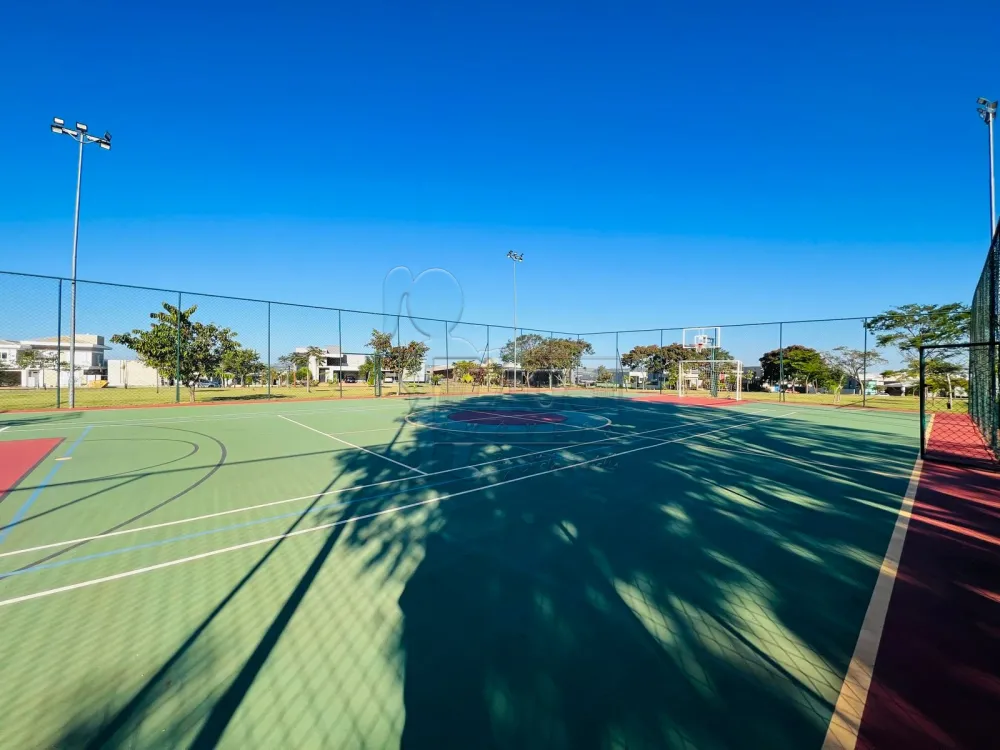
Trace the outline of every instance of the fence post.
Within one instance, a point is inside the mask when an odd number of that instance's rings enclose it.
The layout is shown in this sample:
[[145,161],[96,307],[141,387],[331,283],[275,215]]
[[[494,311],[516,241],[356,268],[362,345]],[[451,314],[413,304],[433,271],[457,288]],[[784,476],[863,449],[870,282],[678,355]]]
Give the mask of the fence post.
[[779,321],[779,401],[783,402],[786,400],[785,396],[783,380],[784,379],[783,372],[783,323]]
[[616,341],[615,349],[616,357],[616,372],[615,393],[619,390],[623,384],[623,375],[620,366],[619,335],[619,331],[615,331]]
[[862,391],[862,406],[866,407],[867,377],[867,370],[868,366],[867,353],[867,318],[863,319],[864,339],[863,367],[862,376],[864,381],[860,384]]
[[[660,374],[659,391],[661,396],[663,392],[664,383],[666,376],[666,362],[664,358],[663,365],[663,369]],[[660,355],[662,358],[663,342],[663,329],[660,329],[660,337],[659,342],[660,350]]]
[[[402,381],[405,376],[405,368],[403,368],[398,372],[397,389],[397,395],[401,395],[401,389]],[[397,348],[401,348],[401,326],[399,313],[397,316],[396,324],[397,328]]]
[[338,309],[338,338],[339,360],[338,374],[339,398],[343,399],[343,364],[346,356],[343,350],[342,333],[342,310]]
[[56,408],[61,408],[61,317],[62,295],[62,278],[58,282],[57,305],[57,336],[56,381],[56,391],[57,399]]
[[176,346],[175,383],[175,403],[180,403],[181,347],[182,335],[181,320],[182,293],[178,292],[178,296],[176,316],[177,335]]
[[919,414],[920,436],[920,458],[924,460],[926,449],[926,436],[927,428],[925,406],[925,365],[924,346],[919,346]]
[[267,362],[266,366],[267,378],[267,399],[271,398],[272,373],[271,346],[271,302],[267,301]]
[[448,322],[444,321],[445,335],[445,340],[444,338],[446,356],[445,359],[445,372],[444,376],[446,396],[449,392],[449,354],[448,341],[449,335]]
[[484,367],[485,366],[484,378],[486,382],[486,388],[488,394],[490,391],[491,374],[490,369],[491,364],[490,337],[490,326],[487,324],[486,339],[486,347]]

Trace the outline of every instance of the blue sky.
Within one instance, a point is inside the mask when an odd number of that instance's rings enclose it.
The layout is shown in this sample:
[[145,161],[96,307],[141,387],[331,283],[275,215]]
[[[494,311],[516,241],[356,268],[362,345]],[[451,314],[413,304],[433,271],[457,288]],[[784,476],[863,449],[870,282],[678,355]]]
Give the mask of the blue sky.
[[[549,329],[583,331],[870,314],[900,303],[969,300],[987,248],[986,129],[975,113],[976,96],[1000,97],[1000,50],[978,31],[1000,28],[1000,3],[983,1],[956,3],[793,3],[389,2],[305,4],[96,2],[87,5],[18,3],[6,9],[0,34],[5,146],[0,155],[0,269],[68,275],[75,168],[74,144],[46,129],[54,114],[115,134],[111,153],[88,149],[85,161],[80,277],[379,311],[386,274],[395,267],[447,269],[462,287],[465,320],[506,322],[512,319],[509,248],[526,253],[519,271],[519,323]],[[415,314],[451,316],[459,302],[438,280],[414,290]]]

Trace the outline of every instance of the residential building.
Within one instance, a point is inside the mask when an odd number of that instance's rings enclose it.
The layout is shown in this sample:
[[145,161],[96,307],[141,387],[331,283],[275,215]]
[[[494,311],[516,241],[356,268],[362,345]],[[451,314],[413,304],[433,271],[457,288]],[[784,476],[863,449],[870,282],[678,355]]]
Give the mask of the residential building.
[[[330,345],[325,347],[320,347],[322,355],[310,357],[308,367],[312,379],[318,382],[332,382],[348,377],[358,377],[360,368],[364,363],[368,355],[353,353],[342,353],[339,346]],[[422,363],[420,369],[415,373],[409,374],[404,378],[404,382],[426,382],[426,366]],[[308,351],[308,347],[297,347],[295,351],[300,354]],[[389,377],[390,373],[384,373],[384,377]]]
[[[0,362],[7,369],[20,370],[21,387],[55,387],[58,377],[61,385],[69,385],[71,369],[75,372],[76,383],[82,385],[88,382],[106,379],[105,353],[110,347],[105,345],[103,336],[92,334],[77,334],[76,341],[74,367],[70,368],[70,336],[17,340],[0,339]],[[26,363],[25,359],[30,356],[30,361]]]

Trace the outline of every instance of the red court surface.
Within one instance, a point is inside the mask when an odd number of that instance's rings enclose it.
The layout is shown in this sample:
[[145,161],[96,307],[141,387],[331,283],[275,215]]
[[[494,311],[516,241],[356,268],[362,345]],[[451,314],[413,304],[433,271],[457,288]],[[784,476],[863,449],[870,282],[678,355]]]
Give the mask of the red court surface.
[[462,410],[453,412],[448,415],[449,420],[461,422],[470,422],[485,425],[499,426],[552,424],[561,423],[566,420],[565,415],[555,412],[534,411],[521,409],[515,410],[510,409],[496,410],[485,409],[487,410]]
[[948,466],[927,462],[924,466],[876,661],[857,746],[869,750],[895,748],[977,748],[1000,747],[1000,566],[1000,477],[994,473],[969,467]]
[[645,396],[635,397],[634,401],[657,403],[657,402],[670,403],[698,406],[711,406],[722,407],[743,405],[746,401],[732,399],[718,398],[713,398],[709,396],[686,396],[680,397],[674,394],[658,394]]
[[42,438],[36,439],[0,442],[0,503],[5,498],[7,494],[45,458],[58,444],[62,442],[62,438]]
[[994,458],[987,447],[979,430],[969,414],[945,413],[938,412],[933,415],[933,420],[925,448],[925,453],[928,457],[961,462],[988,465],[994,463]]

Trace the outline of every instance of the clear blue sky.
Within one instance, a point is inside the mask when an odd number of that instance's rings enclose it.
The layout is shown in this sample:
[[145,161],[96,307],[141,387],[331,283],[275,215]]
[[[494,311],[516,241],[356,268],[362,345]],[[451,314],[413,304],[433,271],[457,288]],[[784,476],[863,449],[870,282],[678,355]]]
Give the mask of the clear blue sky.
[[[987,246],[986,129],[975,113],[976,96],[1000,97],[1000,2],[958,2],[591,3],[561,2],[173,3],[59,3],[15,3],[6,8],[0,32],[4,147],[0,153],[0,269],[68,275],[75,165],[74,143],[47,130],[54,114],[114,133],[114,151],[85,154],[80,277],[373,310],[381,310],[385,275],[395,266],[444,267],[462,284],[466,320],[507,322],[511,318],[510,247],[526,253],[519,271],[519,323],[572,331],[870,314],[899,303],[969,301]],[[458,304],[451,292],[422,287],[414,314],[450,316]]]

